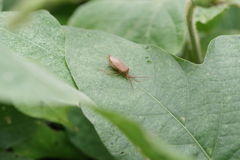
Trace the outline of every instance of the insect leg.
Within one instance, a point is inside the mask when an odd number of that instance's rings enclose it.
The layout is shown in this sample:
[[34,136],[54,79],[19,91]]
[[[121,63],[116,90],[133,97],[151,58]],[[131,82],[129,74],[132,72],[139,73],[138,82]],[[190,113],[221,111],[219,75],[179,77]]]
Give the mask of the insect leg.
[[134,93],[134,89],[131,78],[127,78],[129,81],[131,85],[132,89],[132,90]]
[[133,78],[136,82],[140,82],[141,81],[134,79],[137,78],[150,78],[146,76],[140,77],[136,77],[129,75],[129,78]]

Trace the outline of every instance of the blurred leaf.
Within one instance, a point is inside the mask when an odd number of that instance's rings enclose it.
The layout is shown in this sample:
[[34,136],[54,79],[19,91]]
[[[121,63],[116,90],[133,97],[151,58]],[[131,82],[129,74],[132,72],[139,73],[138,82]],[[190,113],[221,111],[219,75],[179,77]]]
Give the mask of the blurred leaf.
[[87,158],[71,144],[65,132],[61,131],[55,131],[50,128],[47,125],[41,124],[35,134],[28,139],[24,142],[14,147],[13,148],[14,151],[21,155],[22,155],[34,158],[34,159],[49,158],[72,159],[71,160],[77,159],[75,160],[82,160]]
[[71,124],[69,121],[67,116],[70,106],[78,106],[79,102],[84,103],[90,101],[86,96],[56,78],[50,73],[46,70],[35,64],[20,57],[16,55],[6,47],[0,45],[1,50],[0,51],[0,101],[10,103],[8,102],[13,101],[17,108],[26,114],[34,117],[47,119],[51,121],[56,122],[67,125]]
[[211,41],[212,40],[217,37],[223,35],[235,35],[240,33],[240,31],[238,30],[220,30],[218,31],[212,32],[202,35],[201,40],[201,45],[203,53],[206,53],[208,48],[208,46]]
[[212,31],[214,31],[221,21],[223,16],[224,12],[223,12],[219,14],[211,20],[206,23],[205,24],[200,22],[196,22],[197,29],[200,33],[200,38],[201,36],[201,34],[202,32],[209,33]]
[[[206,58],[203,64],[197,65],[184,60],[178,59],[181,66],[168,54],[157,47],[141,45],[130,42],[112,35],[97,31],[90,31],[69,27],[65,27],[66,33],[66,61],[74,79],[79,88],[95,102],[102,109],[107,109],[130,120],[136,121],[148,132],[156,135],[183,154],[192,156],[198,160],[216,159],[221,160],[229,159],[232,157],[239,159],[240,155],[237,151],[240,146],[239,137],[239,127],[240,117],[239,113],[240,93],[239,83],[240,75],[240,36],[226,36],[220,37],[211,42]],[[113,125],[100,116],[94,114],[86,108],[83,108],[83,112],[90,121],[91,121],[103,142],[115,159],[120,159],[143,160],[141,156],[125,136]],[[142,79],[141,82],[134,82],[134,94],[129,83],[123,76],[107,75],[98,69],[112,70],[107,61],[106,56],[109,54],[123,61],[130,69],[130,74],[134,76],[148,76],[148,79]]]
[[240,16],[240,8],[235,6],[233,6],[229,8],[223,15],[222,20],[218,28],[216,29],[221,30],[225,30],[229,29],[230,30],[235,29],[240,30],[240,20],[239,22]]
[[240,1],[238,0],[228,0],[228,3],[231,5],[235,5],[239,7],[240,7]]
[[3,0],[3,11],[7,11],[11,10],[11,9],[17,1],[20,1],[18,0]]
[[0,11],[2,11],[3,7],[3,0],[0,0]]
[[0,150],[7,149],[23,141],[27,138],[32,134],[34,133],[38,126],[37,124],[37,120],[29,117],[21,113],[14,108],[14,107],[2,104],[0,106],[0,118],[1,116],[0,123]]
[[75,85],[72,79],[69,71],[65,63],[65,59],[64,57],[65,53],[64,48],[64,33],[60,25],[48,12],[44,11],[37,11],[30,15],[28,23],[23,24],[16,26],[13,28],[9,28],[9,19],[14,16],[18,15],[18,12],[4,12],[0,13],[0,43],[3,43],[13,50],[18,54],[23,57],[27,59],[36,61],[44,65],[64,81],[70,85],[75,87]]
[[34,11],[45,8],[45,7],[52,8],[56,7],[56,6],[65,2],[80,2],[81,0],[46,0],[33,0],[35,1],[29,0],[17,0],[13,7],[12,6],[12,10],[20,11],[19,14],[13,16],[10,20],[10,25],[14,26],[15,25],[24,21],[27,19],[29,14]]
[[219,6],[215,6],[210,8],[197,7],[196,17],[196,21],[200,22],[204,24],[205,24],[210,21],[215,17],[223,12],[227,7],[227,5],[217,5]]
[[3,160],[33,160],[33,159],[23,156],[17,155],[19,154],[5,152],[1,152],[3,153],[0,153],[0,159]]
[[176,0],[140,1],[116,1],[106,0],[104,1],[93,1],[80,6],[75,12],[69,21],[69,25],[87,29],[100,30],[105,31],[109,33],[115,34],[122,37],[135,42],[145,44],[155,44],[168,51],[176,55],[181,49],[183,45],[185,36],[184,10],[185,4],[185,0]]
[[92,124],[89,121],[83,114],[80,108],[71,108],[69,112],[69,118],[72,123],[75,127],[74,129],[68,128],[67,127],[67,132],[70,139],[73,144],[85,153],[94,158],[100,160],[109,160],[113,159],[103,144],[98,135]]

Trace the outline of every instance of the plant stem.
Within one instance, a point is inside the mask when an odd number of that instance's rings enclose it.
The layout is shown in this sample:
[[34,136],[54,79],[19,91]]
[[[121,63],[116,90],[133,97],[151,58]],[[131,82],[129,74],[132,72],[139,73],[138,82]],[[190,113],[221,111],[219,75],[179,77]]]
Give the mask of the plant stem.
[[195,63],[202,63],[203,61],[203,56],[201,51],[200,42],[199,44],[199,39],[196,28],[196,23],[194,19],[194,13],[196,9],[196,7],[193,3],[192,0],[188,0],[186,7],[186,20],[189,36],[189,41],[191,49],[191,52],[188,52],[193,55],[189,55]]

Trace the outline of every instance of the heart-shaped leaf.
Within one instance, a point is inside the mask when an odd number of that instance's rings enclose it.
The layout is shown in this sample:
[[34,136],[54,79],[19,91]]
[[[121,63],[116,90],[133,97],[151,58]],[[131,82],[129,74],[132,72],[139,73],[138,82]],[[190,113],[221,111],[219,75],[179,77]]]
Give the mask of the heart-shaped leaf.
[[[239,87],[240,71],[239,40],[238,36],[219,37],[211,43],[204,64],[198,65],[176,58],[181,66],[169,54],[157,47],[140,45],[125,40],[108,34],[96,31],[89,31],[75,28],[65,27],[66,33],[66,60],[75,81],[79,88],[98,104],[104,108],[115,112],[139,123],[145,130],[156,134],[179,151],[185,154],[190,155],[200,160],[211,159],[227,159],[239,157],[240,155],[237,151],[240,145],[238,133],[240,132],[238,128],[239,118]],[[90,119],[109,151],[113,154],[116,159],[134,159],[138,160],[143,159],[137,151],[115,126],[109,123],[101,117],[95,116],[85,108],[83,113]],[[123,61],[130,69],[130,74],[134,76],[147,76],[150,78],[141,79],[141,82],[134,82],[134,92],[132,92],[129,82],[122,76],[107,75],[97,69],[112,70],[106,58],[109,54]]]
[[103,1],[97,1],[89,2],[84,5],[79,7],[75,12],[69,21],[69,25],[82,28],[89,29],[100,30],[115,34],[122,37],[135,42],[143,44],[155,44],[172,53],[177,54],[183,46],[185,34],[184,12],[185,4],[185,0],[162,0],[154,1],[150,0],[146,1],[124,1],[120,0],[116,1],[108,0]]

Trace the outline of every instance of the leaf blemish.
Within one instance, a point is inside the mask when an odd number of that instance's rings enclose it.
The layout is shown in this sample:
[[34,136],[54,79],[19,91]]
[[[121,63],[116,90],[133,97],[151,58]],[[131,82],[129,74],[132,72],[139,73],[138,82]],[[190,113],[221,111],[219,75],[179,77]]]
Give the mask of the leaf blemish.
[[207,73],[207,75],[210,75],[210,73]]
[[122,151],[120,154],[123,155],[126,153]]
[[182,121],[185,122],[186,118],[185,117],[181,117]]
[[11,124],[12,122],[11,117],[8,116],[4,118],[6,120],[7,124]]
[[237,61],[240,62],[240,60]]

